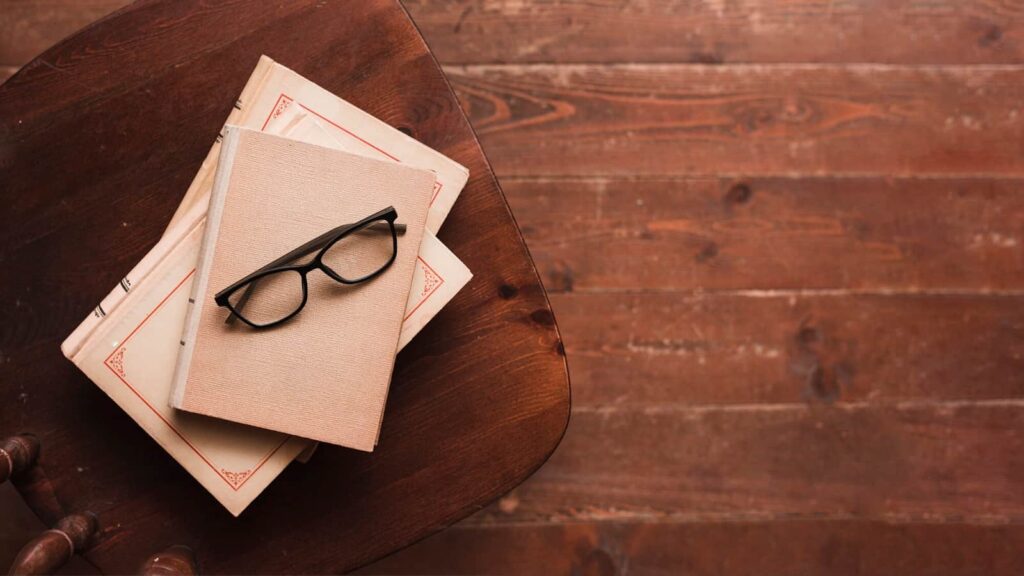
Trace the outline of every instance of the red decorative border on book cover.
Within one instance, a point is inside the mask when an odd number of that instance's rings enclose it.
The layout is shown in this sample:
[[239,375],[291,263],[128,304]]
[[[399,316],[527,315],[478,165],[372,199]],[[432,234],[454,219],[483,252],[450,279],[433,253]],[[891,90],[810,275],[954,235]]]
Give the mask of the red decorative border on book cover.
[[[386,156],[393,161],[401,163],[401,160],[388,152],[368,141],[352,131],[340,125],[329,118],[299,102],[298,105],[304,110],[309,112],[338,129],[351,136],[368,147]],[[281,92],[275,104],[262,126],[260,131],[263,131],[272,119],[279,117],[295,100],[291,97]],[[442,190],[444,185],[440,181],[435,181],[432,197],[428,206],[432,205]]]
[[417,259],[422,265],[424,270],[425,280],[423,289],[421,291],[421,299],[413,309],[407,313],[403,320],[403,322],[409,319],[418,309],[424,303],[430,298],[445,281],[443,277],[424,260],[417,255]]
[[[368,147],[386,156],[392,160],[401,163],[400,159],[366,140],[354,132],[342,126],[325,116],[297,101],[300,107],[354,138]],[[417,255],[418,260],[422,263],[426,272],[431,273],[440,280],[432,289],[429,288],[430,282],[428,278],[427,284],[428,288],[421,292],[421,299],[403,319],[405,321],[432,296],[440,285],[444,283],[444,278]],[[265,130],[270,121],[279,116],[296,100],[286,94],[281,93],[261,127],[261,131]],[[443,184],[436,179],[430,204],[431,206],[443,188]]]
[[161,300],[129,334],[115,350],[105,359],[104,363],[143,403],[187,444],[228,486],[237,491],[289,440],[289,436],[256,463],[254,467],[240,472],[232,472],[216,466],[187,438],[157,410],[149,403],[137,389],[128,382],[124,356],[128,342],[146,323],[195,272],[194,268]]

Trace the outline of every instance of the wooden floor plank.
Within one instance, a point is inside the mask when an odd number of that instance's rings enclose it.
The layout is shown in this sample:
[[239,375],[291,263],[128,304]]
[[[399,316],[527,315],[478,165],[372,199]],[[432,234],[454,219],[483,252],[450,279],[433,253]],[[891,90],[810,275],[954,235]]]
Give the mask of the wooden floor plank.
[[938,295],[762,295],[656,292],[652,293],[565,293],[552,295],[553,308],[562,333],[573,382],[573,405],[578,409],[626,408],[655,410],[667,406],[833,403],[890,403],[908,401],[1024,399],[1024,296],[1001,297]]
[[701,0],[634,2],[608,0],[525,2],[514,0],[410,0],[407,7],[442,62],[465,64],[504,62],[684,62],[707,63],[768,62],[867,62],[928,64],[969,63],[1020,63],[1024,58],[1024,11],[1018,3],[983,0],[876,0],[857,2],[751,0],[740,2],[709,2]]
[[565,439],[546,465],[498,504],[463,522],[467,524],[677,520],[719,522],[748,520],[851,519],[904,522],[1024,523],[1024,496],[1019,487],[1024,474],[1024,402],[996,401],[982,404],[929,402],[896,406],[748,406],[731,408],[659,407],[637,410],[610,408],[591,410],[575,409]]
[[500,176],[735,175],[742,177],[812,175],[1024,175],[1024,67],[939,67],[919,68],[875,66],[723,66],[649,65],[591,66],[508,65],[445,68]]
[[620,289],[738,289],[975,290],[1024,290],[1024,179],[884,179],[868,178],[752,179],[716,178],[674,179],[583,178],[504,179],[503,186],[549,291]]
[[[411,0],[407,7],[447,70],[498,173],[551,295],[573,379],[575,412],[564,444],[533,479],[475,517],[368,569],[364,573],[806,574],[850,573],[1017,574],[1024,572],[1024,498],[1018,489],[1024,474],[1024,272],[1024,128],[1024,9],[1012,2],[937,0],[678,2]],[[0,83],[33,55],[127,0],[0,0]],[[89,73],[92,55],[35,74]]]
[[[873,0],[869,2],[785,2],[754,0],[738,4],[719,4],[689,0],[683,3],[663,1],[625,4],[609,0],[542,2],[463,0],[432,1],[414,0],[405,3],[441,62],[453,64],[554,62],[558,63],[659,62],[693,63],[858,62],[924,64],[1012,63],[1024,62],[1024,11],[1012,4],[982,0],[958,1]],[[128,3],[128,0],[1,0],[0,11],[0,64],[21,64],[79,28]],[[829,41],[807,41],[811,38],[823,38]]]
[[20,66],[62,39],[81,28],[127,4],[131,0],[0,0],[0,65]]
[[627,523],[611,522],[537,526],[457,527],[443,532],[358,572],[362,574],[440,574],[463,575],[488,574],[526,575],[547,574],[715,575],[782,574],[793,576],[832,574],[910,574],[956,576],[1006,576],[1024,573],[1024,526],[934,525],[906,525],[875,522],[790,521],[786,522],[686,523]]

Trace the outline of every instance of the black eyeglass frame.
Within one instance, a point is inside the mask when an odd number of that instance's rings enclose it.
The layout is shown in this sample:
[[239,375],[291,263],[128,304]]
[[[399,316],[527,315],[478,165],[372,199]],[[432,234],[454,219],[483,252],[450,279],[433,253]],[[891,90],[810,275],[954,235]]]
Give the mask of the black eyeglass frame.
[[[287,321],[299,313],[305,307],[308,297],[307,273],[319,269],[336,281],[345,284],[356,284],[368,281],[380,275],[390,267],[397,255],[397,239],[399,231],[405,232],[405,225],[395,224],[398,214],[392,205],[355,223],[345,224],[324,233],[251,273],[220,291],[213,297],[217,305],[229,309],[233,315],[253,328],[269,328]],[[245,288],[261,278],[277,273],[292,271],[300,273],[303,299],[293,312],[284,317],[269,323],[261,324],[250,321],[241,310],[236,310],[229,300],[234,293]],[[351,279],[342,276],[323,263],[323,257],[336,243],[353,233],[374,225],[381,221],[387,221],[392,237],[392,252],[388,261],[375,271],[362,277]],[[318,246],[322,246],[314,258],[306,264],[298,265],[285,265],[285,263],[313,252]],[[244,306],[247,296],[240,302]]]

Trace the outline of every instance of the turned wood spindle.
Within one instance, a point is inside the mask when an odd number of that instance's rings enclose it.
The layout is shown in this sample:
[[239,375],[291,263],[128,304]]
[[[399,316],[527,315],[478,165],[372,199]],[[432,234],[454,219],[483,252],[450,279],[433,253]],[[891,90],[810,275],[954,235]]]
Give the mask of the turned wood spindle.
[[141,576],[194,576],[198,574],[198,569],[195,555],[192,549],[186,546],[175,545],[160,553],[150,556],[141,566],[139,572]]
[[38,457],[40,446],[38,439],[34,435],[24,434],[6,438],[0,446],[0,483],[7,481],[10,477],[23,471],[33,465]]
[[98,527],[96,517],[90,513],[69,515],[58,521],[54,529],[45,531],[23,547],[15,559],[8,576],[23,576],[51,574],[69,561],[73,554],[85,550]]

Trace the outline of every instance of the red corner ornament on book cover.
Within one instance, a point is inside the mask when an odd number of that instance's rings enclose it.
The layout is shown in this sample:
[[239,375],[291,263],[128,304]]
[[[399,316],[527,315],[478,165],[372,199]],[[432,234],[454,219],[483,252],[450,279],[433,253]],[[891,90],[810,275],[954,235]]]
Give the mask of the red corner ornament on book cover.
[[[161,239],[62,344],[62,351],[234,515],[240,514],[293,459],[304,461],[310,457],[317,442],[299,436],[181,411],[170,407],[172,381],[178,360],[189,300],[194,288],[201,245],[225,129],[214,144]],[[263,56],[235,104],[227,123],[369,158],[428,170],[433,174],[421,244],[412,266],[411,280],[401,319],[397,349],[401,349],[473,277],[467,267],[434,236],[469,177],[465,168]],[[373,206],[384,207],[388,202],[382,197],[373,199]],[[405,244],[410,236],[402,235],[399,240]],[[210,308],[226,312],[210,302]]]

